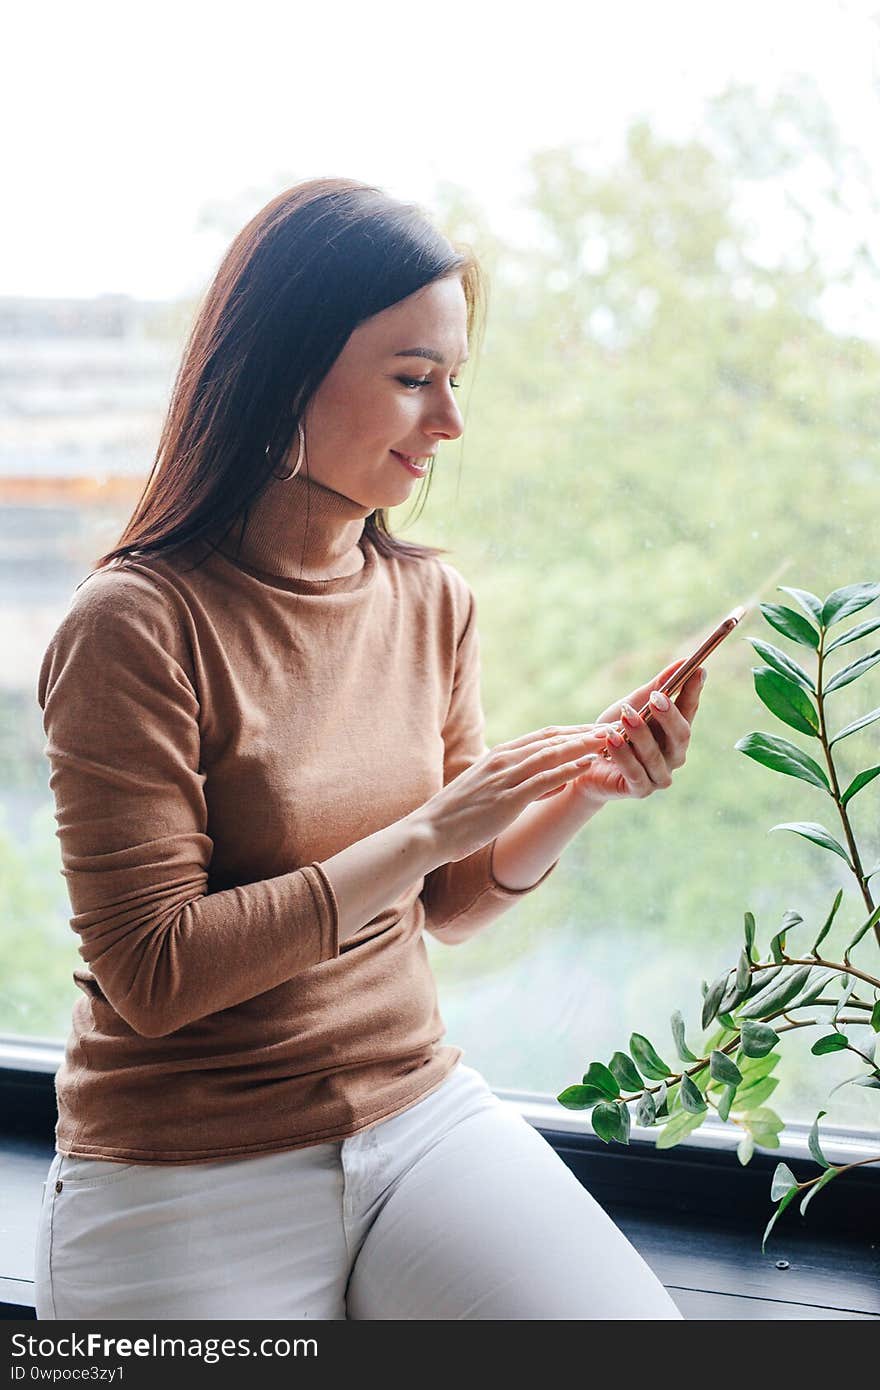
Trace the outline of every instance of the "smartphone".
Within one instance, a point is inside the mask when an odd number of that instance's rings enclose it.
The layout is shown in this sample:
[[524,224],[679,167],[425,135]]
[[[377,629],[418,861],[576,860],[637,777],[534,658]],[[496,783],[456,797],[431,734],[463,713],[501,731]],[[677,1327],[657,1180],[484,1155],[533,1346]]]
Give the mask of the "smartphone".
[[[684,684],[693,673],[705,662],[708,657],[735,628],[747,612],[746,606],[740,605],[731,611],[711,634],[659,689],[671,698]],[[649,721],[654,711],[652,706],[647,703],[638,712],[645,722]],[[620,726],[620,732],[628,743],[629,739],[625,727]],[[606,750],[605,756],[610,757]]]

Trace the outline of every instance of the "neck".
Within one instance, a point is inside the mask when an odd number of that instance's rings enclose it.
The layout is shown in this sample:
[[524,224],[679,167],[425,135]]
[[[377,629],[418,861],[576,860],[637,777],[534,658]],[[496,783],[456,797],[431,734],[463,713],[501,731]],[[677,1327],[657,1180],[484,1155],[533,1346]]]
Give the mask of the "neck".
[[266,573],[291,579],[331,579],[356,573],[364,564],[364,556],[359,545],[366,517],[374,510],[299,473],[290,479],[280,480],[272,476],[251,503],[242,535],[242,521],[236,521],[220,547],[223,552]]

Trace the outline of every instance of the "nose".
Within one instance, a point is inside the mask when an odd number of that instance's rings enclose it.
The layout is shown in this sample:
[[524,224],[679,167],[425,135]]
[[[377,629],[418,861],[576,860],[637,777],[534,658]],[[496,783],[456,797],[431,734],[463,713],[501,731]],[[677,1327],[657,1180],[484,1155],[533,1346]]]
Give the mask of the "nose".
[[459,438],[463,432],[464,426],[463,419],[454,395],[454,388],[448,385],[441,399],[428,403],[428,420],[426,424],[426,432],[439,439],[453,440]]

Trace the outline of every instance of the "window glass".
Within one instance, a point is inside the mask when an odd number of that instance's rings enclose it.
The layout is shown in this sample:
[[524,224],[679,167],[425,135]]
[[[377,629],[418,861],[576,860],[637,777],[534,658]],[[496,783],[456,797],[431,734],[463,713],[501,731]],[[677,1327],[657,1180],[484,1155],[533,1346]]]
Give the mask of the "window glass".
[[[778,583],[826,594],[838,586],[877,579],[880,352],[876,141],[878,90],[865,59],[877,26],[859,7],[837,7],[833,42],[793,8],[813,44],[790,55],[784,22],[748,5],[730,63],[693,6],[686,65],[640,68],[614,101],[599,87],[526,141],[501,62],[475,77],[512,125],[497,132],[505,190],[445,133],[451,111],[420,126],[418,184],[410,150],[363,165],[349,128],[329,133],[325,167],[372,178],[395,196],[418,199],[451,237],[472,243],[491,276],[485,346],[461,373],[464,437],[443,447],[421,515],[408,505],[390,514],[398,534],[442,546],[477,594],[488,746],[547,724],[582,724],[684,654],[741,601],[787,602]],[[666,792],[608,806],[578,833],[548,881],[466,945],[449,948],[427,938],[448,1036],[496,1087],[556,1095],[640,1031],[671,1061],[670,1013],[682,1011],[692,1044],[699,1040],[700,986],[737,960],[746,910],[754,913],[763,950],[790,909],[804,917],[788,945],[807,951],[840,887],[846,896],[824,951],[837,960],[866,910],[841,859],[794,833],[769,833],[779,823],[819,822],[843,835],[833,804],[808,783],[769,772],[733,747],[752,730],[790,737],[819,759],[822,749],[777,722],[754,692],[752,637],[794,650],[754,614],[712,658],[687,762]],[[222,247],[253,212],[308,169],[252,187],[217,163],[200,177],[200,261],[190,247],[160,246],[152,282],[119,252],[124,209],[105,280],[76,242],[60,278],[41,231],[23,292],[7,274],[0,299],[0,368],[4,405],[0,464],[0,1033],[65,1040],[80,958],[71,932],[35,689],[41,655],[78,582],[117,539],[151,465],[172,380],[196,306]],[[776,1106],[789,1120],[812,1120],[833,1085],[859,1069],[847,1053],[812,1058],[816,1029],[803,1029],[785,1045]],[[831,696],[836,729],[880,705],[880,666]],[[880,722],[865,727],[835,750],[841,784],[880,761]],[[852,802],[851,820],[866,870],[880,863],[876,782]],[[879,1127],[876,1092],[851,1086],[836,1094],[828,1119],[860,1129]],[[86,183],[104,167],[80,148],[77,163]],[[656,26],[651,6],[628,5],[629,19]],[[878,955],[869,936],[859,950],[875,977]],[[254,94],[251,132],[256,142],[265,119]],[[182,182],[192,152],[180,147],[176,178]],[[782,24],[776,42],[760,43],[765,24]],[[837,658],[874,651],[871,639]],[[77,253],[89,276],[76,282]]]

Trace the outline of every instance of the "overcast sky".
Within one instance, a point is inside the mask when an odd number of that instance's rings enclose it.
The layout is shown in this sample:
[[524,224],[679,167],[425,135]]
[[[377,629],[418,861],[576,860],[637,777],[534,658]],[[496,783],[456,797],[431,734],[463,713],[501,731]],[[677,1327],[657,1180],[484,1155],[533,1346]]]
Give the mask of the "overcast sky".
[[163,0],[141,5],[55,1],[8,10],[3,22],[6,51],[0,109],[5,137],[4,178],[7,206],[0,234],[0,294],[85,296],[109,291],[159,299],[200,291],[216,268],[225,243],[196,227],[203,206],[259,188],[258,206],[292,182],[321,175],[353,176],[428,206],[437,180],[462,184],[480,200],[497,230],[511,226],[523,191],[523,158],[536,149],[568,142],[586,157],[615,149],[629,121],[643,113],[664,133],[693,134],[705,101],[733,79],[752,82],[769,97],[797,71],[814,75],[845,137],[858,145],[880,173],[880,63],[878,59],[880,0],[715,0],[618,0],[617,5],[564,0],[543,6],[511,0],[470,0],[453,4],[336,0],[329,4]]

